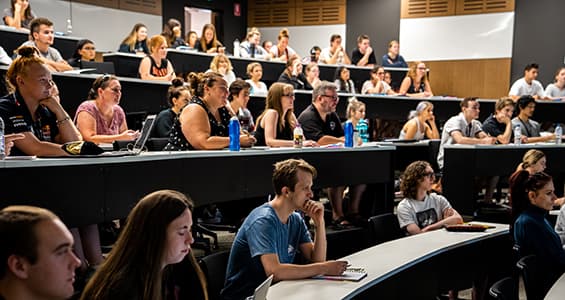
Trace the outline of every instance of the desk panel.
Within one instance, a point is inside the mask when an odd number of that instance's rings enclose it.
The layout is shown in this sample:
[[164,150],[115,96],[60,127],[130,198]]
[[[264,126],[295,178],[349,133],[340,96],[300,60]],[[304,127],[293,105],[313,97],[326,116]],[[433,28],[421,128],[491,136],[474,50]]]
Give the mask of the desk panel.
[[544,152],[547,158],[547,173],[553,176],[557,195],[563,195],[563,181],[565,173],[565,161],[563,157],[565,153],[565,145],[537,144],[527,144],[523,145],[498,145],[494,146],[472,145],[451,145],[445,147],[445,159],[442,182],[444,194],[454,208],[463,215],[472,216],[477,207],[474,191],[474,176],[499,176],[508,177],[515,171],[523,156],[530,149],[538,149]]
[[[0,189],[1,206],[25,202],[31,205],[38,205],[52,209],[70,225],[92,224],[127,216],[131,208],[144,195],[157,189],[170,188],[189,194],[198,206],[264,196],[273,192],[271,178],[274,163],[289,158],[303,158],[318,169],[318,177],[314,181],[314,188],[361,183],[377,184],[384,187],[376,197],[381,202],[385,202],[387,211],[393,211],[393,190],[389,185],[393,181],[392,164],[393,147],[363,147],[350,149],[309,149],[243,150],[239,152],[218,151],[162,152],[145,153],[139,156],[95,158],[42,159],[30,161],[0,161],[0,181],[7,186],[17,186],[16,182],[30,183],[28,188],[22,190]],[[367,168],[368,163],[379,168]]]

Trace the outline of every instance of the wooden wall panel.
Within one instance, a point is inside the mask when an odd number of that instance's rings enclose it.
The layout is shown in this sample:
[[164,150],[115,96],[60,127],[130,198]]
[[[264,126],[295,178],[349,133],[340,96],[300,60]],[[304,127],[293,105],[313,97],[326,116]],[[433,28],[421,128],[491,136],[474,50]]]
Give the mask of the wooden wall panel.
[[428,17],[447,16],[455,14],[455,0],[401,0],[401,18],[415,18]]
[[254,1],[249,1],[248,16],[248,27],[286,26],[307,25],[345,24],[346,14],[346,0],[258,0]]
[[457,0],[456,7],[456,15],[475,14],[487,13],[506,12],[510,12],[514,11],[514,0]]
[[119,9],[144,13],[158,15],[162,14],[162,0],[119,0]]
[[473,96],[484,98],[497,99],[508,94],[511,68],[511,58],[503,58],[501,59],[487,59],[467,60],[445,61],[427,61],[425,62],[430,71],[430,81],[434,95],[441,95],[462,97]]

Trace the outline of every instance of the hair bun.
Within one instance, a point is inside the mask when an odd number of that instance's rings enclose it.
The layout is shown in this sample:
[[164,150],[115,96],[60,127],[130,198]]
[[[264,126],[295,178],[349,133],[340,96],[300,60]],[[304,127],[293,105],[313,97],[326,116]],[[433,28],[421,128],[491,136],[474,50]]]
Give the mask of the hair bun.
[[179,87],[184,85],[184,81],[182,79],[178,78],[174,78],[171,83],[172,83],[173,88],[174,87]]
[[20,46],[16,51],[19,56],[25,57],[27,58],[32,57],[39,54],[37,48],[36,48],[32,46]]

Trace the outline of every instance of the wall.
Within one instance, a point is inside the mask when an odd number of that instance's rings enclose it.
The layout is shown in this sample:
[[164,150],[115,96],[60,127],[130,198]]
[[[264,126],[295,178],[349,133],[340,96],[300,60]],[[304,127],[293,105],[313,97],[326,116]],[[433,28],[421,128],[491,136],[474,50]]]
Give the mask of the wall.
[[[153,15],[120,10],[72,2],[56,0],[32,0],[31,6],[36,15],[48,17],[54,24],[55,31],[62,32],[66,32],[67,22],[69,18],[72,20],[72,35],[75,36],[88,38],[94,41],[98,51],[113,51],[117,50],[120,43],[131,30],[135,23],[141,22],[148,26],[148,31],[150,35],[161,33],[162,27],[162,22],[160,16]],[[10,0],[0,0],[0,8],[10,7]]]
[[[234,16],[234,1],[222,0],[193,0],[189,1],[169,0],[163,0],[163,20],[165,21],[171,18],[176,18],[184,25],[184,6],[209,9],[223,14],[223,28],[217,28],[217,32],[220,39],[225,45],[227,50],[231,53],[233,47],[232,43],[236,37],[240,40],[245,37],[247,25],[247,0],[236,1],[241,4],[241,16]],[[200,32],[197,33],[200,37]]]
[[512,60],[511,74],[512,82],[517,79],[523,76],[523,72],[525,65],[531,62],[537,62],[540,66],[538,80],[540,80],[544,86],[553,81],[554,74],[557,69],[564,65],[565,45],[563,42],[563,28],[565,28],[565,20],[563,13],[565,10],[565,1],[545,0],[528,1],[523,0],[521,1],[516,1],[515,16],[515,29]]
[[[347,5],[346,32],[346,37],[347,41],[346,48],[349,54],[357,47],[356,41],[358,36],[362,34],[367,34],[371,39],[371,44],[374,50],[378,63],[381,63],[381,58],[387,51],[387,46],[389,41],[394,39],[399,40],[400,16],[400,0],[348,0]],[[402,54],[402,44],[401,49]]]

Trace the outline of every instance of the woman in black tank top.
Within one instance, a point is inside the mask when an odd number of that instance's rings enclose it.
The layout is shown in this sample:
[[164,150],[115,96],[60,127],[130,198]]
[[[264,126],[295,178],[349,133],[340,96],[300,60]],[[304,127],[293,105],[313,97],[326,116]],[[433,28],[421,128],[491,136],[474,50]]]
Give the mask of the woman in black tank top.
[[[228,128],[231,115],[225,106],[228,93],[227,84],[220,74],[211,72],[206,74],[200,73],[191,73],[189,76],[192,88],[195,92],[195,95],[189,104],[183,109],[172,128],[168,143],[164,150],[168,151],[177,150],[215,150],[225,148],[229,146],[229,133]],[[242,147],[248,147],[255,143],[255,137],[244,134],[240,136],[240,143]]]
[[433,95],[429,81],[427,77],[427,69],[425,63],[421,62],[415,62],[410,68],[399,89],[399,95],[405,95],[410,97],[421,98],[434,96]]
[[162,35],[156,35],[150,38],[149,45],[151,54],[143,58],[139,67],[139,75],[141,79],[148,80],[171,81],[176,77],[173,66],[166,58],[167,50],[167,41]]

